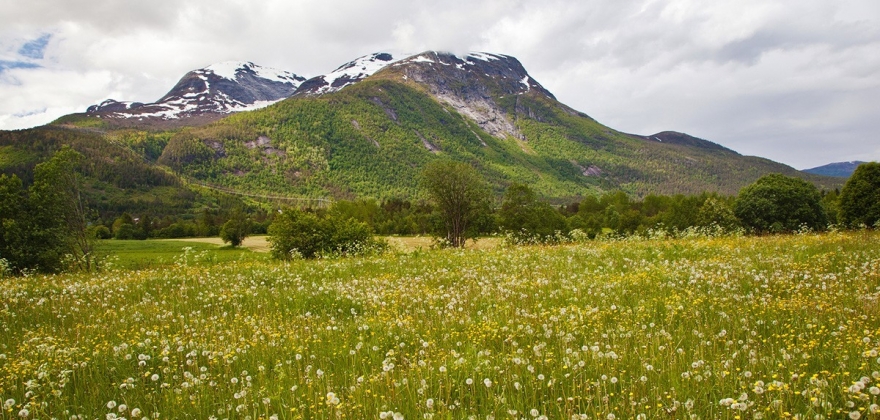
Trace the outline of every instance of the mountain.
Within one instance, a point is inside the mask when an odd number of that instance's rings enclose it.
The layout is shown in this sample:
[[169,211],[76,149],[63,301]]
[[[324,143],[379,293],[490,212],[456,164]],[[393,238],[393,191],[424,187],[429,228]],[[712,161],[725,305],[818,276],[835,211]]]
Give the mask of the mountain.
[[106,100],[87,109],[87,114],[107,119],[156,122],[203,116],[216,118],[232,112],[237,112],[262,108],[292,95],[306,78],[292,73],[259,66],[250,62],[223,62],[189,72],[165,95],[154,103],[122,102],[111,99]]
[[[804,173],[767,159],[743,155],[710,141],[672,131],[641,135],[619,132],[562,103],[512,56],[488,53],[453,54],[429,51],[417,54],[375,53],[353,60],[324,75],[307,79],[284,72],[269,72],[251,63],[229,63],[190,72],[163,98],[152,104],[106,102],[85,113],[66,116],[45,127],[15,132],[0,132],[0,170],[26,178],[33,165],[63,143],[88,152],[93,199],[107,208],[158,208],[181,197],[199,196],[200,203],[217,202],[208,192],[236,193],[258,199],[283,197],[309,199],[399,198],[421,199],[419,183],[422,168],[434,159],[451,159],[469,163],[484,176],[499,197],[511,183],[529,184],[540,196],[560,204],[609,190],[621,190],[634,197],[650,194],[697,194],[705,191],[732,194],[769,172],[801,177],[825,189],[842,186],[841,179]],[[141,176],[125,177],[126,163],[135,162]],[[256,110],[244,111],[286,96],[284,100]]]
[[803,170],[805,172],[813,174],[833,177],[848,178],[854,172],[857,167],[866,162],[858,161],[851,161],[849,162],[842,162],[832,163],[817,167]]

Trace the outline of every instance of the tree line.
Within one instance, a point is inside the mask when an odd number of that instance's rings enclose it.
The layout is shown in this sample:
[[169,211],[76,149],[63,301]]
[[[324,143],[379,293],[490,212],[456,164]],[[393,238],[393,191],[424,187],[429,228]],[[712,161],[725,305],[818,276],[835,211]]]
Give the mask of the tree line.
[[374,235],[435,235],[439,246],[463,247],[468,239],[500,233],[513,243],[551,243],[611,236],[640,235],[662,232],[674,235],[694,229],[707,229],[716,233],[770,234],[807,230],[820,231],[833,226],[844,228],[880,228],[880,163],[861,164],[840,191],[819,191],[814,185],[800,179],[777,174],[765,175],[733,196],[705,193],[697,195],[649,195],[637,201],[619,190],[562,205],[546,202],[529,185],[511,184],[498,202],[488,184],[471,165],[446,159],[429,163],[421,174],[420,184],[427,200],[411,201],[401,199],[338,201],[328,208],[315,209],[277,208],[247,208],[237,205],[224,211],[204,209],[193,218],[171,217],[152,219],[148,213],[137,217],[124,213],[105,225],[95,212],[90,211],[81,196],[83,155],[65,146],[33,170],[33,181],[26,189],[17,175],[0,175],[0,267],[8,272],[59,271],[66,268],[88,270],[95,268],[97,239],[144,239],[153,237],[220,236],[233,246],[239,246],[248,235],[268,232],[274,256],[283,259],[295,257],[310,258],[325,255],[349,255],[380,250],[386,246]]

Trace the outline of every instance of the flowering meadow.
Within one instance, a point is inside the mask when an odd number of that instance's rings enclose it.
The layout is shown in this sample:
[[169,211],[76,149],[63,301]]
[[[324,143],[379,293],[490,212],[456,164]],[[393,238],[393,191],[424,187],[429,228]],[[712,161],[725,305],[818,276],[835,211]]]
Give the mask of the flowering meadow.
[[777,419],[880,419],[880,234],[871,231],[748,238],[736,237],[598,242],[559,246],[502,247],[490,250],[438,250],[360,258],[288,262],[234,261],[213,265],[195,265],[182,260],[159,269],[0,279],[0,419],[465,419]]

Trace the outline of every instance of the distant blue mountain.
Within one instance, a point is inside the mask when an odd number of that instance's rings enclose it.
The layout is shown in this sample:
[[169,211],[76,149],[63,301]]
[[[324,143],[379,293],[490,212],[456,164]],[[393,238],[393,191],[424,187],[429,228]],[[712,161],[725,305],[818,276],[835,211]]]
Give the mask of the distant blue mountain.
[[848,178],[860,164],[865,163],[861,161],[853,161],[849,162],[841,162],[833,163],[809,169],[802,170],[805,172],[820,175],[845,178]]

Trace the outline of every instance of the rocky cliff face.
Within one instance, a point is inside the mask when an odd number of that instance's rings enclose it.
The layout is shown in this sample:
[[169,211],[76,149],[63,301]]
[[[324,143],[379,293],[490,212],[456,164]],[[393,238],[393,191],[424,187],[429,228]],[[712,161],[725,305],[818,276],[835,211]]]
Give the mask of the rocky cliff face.
[[225,62],[189,72],[164,96],[154,103],[120,102],[111,99],[88,108],[87,113],[96,114],[102,118],[143,120],[148,119],[168,120],[212,114],[222,115],[227,113],[261,108],[290,96],[306,79],[292,73],[259,66],[249,62]]
[[[517,108],[519,107],[518,97],[525,94],[538,95],[555,100],[554,96],[532,77],[527,72],[516,58],[503,55],[483,53],[473,53],[460,57],[449,53],[433,52],[425,52],[402,60],[387,67],[383,72],[387,72],[386,76],[396,77],[414,82],[426,88],[430,94],[442,102],[451,106],[458,112],[474,121],[484,130],[496,137],[511,136],[522,139],[522,134],[517,130],[510,114],[499,105],[499,100],[512,97]],[[517,113],[528,113],[527,109],[515,109]]]

